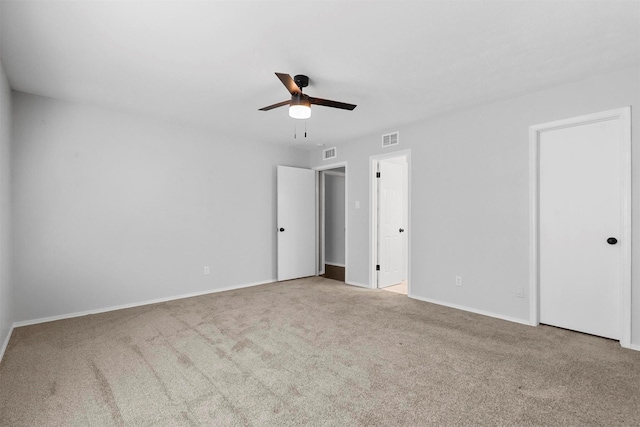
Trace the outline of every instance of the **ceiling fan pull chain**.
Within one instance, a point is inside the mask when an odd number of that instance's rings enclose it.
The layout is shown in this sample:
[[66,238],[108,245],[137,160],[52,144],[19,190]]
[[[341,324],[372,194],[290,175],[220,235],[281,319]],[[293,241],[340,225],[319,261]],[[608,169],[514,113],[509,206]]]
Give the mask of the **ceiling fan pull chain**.
[[304,138],[307,138],[307,133],[306,126],[307,122],[305,119],[305,129]]
[[297,137],[297,133],[296,126],[294,123],[294,139],[298,138]]

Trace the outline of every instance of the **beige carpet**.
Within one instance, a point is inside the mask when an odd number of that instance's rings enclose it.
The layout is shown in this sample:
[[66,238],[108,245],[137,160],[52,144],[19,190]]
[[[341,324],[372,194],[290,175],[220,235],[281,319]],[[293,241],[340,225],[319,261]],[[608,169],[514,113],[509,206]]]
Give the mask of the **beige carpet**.
[[640,425],[640,352],[622,349],[616,342],[549,327],[533,328],[413,300],[399,294],[356,288],[320,277],[273,284],[16,329],[0,368],[0,426],[143,426],[250,425],[271,426],[302,425],[326,426],[384,425]]

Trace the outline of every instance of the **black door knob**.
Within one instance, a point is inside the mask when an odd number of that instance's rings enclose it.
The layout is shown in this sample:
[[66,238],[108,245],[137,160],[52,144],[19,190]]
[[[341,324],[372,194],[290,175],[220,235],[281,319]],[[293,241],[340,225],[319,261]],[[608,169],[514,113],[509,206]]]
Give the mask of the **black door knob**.
[[618,241],[616,238],[612,237],[611,237],[607,239],[607,243],[611,245],[615,245]]
[[280,229],[279,227],[279,231],[281,232],[284,232],[285,230],[285,229],[281,227]]
[[399,231],[401,233],[405,231],[403,228],[400,228]]

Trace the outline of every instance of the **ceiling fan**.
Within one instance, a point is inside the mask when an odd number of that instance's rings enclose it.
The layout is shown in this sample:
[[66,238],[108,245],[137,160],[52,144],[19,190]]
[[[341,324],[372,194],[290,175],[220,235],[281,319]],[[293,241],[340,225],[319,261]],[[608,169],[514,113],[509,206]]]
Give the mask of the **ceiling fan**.
[[288,74],[275,72],[276,76],[280,79],[291,95],[291,100],[287,100],[265,107],[258,109],[261,111],[266,111],[283,106],[289,105],[289,113],[290,117],[298,119],[308,119],[311,115],[311,110],[310,105],[312,104],[348,110],[353,110],[357,105],[335,101],[312,97],[302,93],[302,88],[307,87],[310,79],[304,75],[297,75],[293,78]]

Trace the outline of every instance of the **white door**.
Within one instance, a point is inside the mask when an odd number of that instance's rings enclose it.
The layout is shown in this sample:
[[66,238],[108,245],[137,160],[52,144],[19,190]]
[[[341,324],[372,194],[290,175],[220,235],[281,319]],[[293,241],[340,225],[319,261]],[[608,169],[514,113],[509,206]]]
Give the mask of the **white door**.
[[284,166],[277,167],[277,277],[279,281],[315,275],[316,269],[316,203],[315,172],[311,170]]
[[540,322],[547,324],[609,338],[620,339],[621,283],[621,244],[611,239],[621,239],[621,150],[622,132],[619,119],[576,124],[561,128],[542,131],[539,137],[539,273]]
[[378,264],[380,268],[378,275],[378,287],[381,288],[397,284],[404,280],[404,246],[403,242],[404,232],[404,199],[403,195],[405,166],[385,161],[379,161],[380,178],[378,180]]

